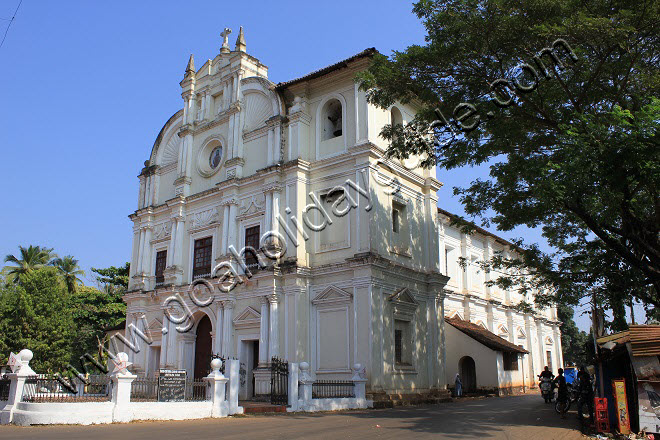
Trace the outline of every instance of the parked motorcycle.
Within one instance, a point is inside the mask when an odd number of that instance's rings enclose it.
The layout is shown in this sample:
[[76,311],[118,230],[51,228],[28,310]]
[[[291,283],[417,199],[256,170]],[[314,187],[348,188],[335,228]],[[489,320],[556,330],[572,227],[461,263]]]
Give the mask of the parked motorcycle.
[[555,396],[554,390],[554,386],[551,378],[547,377],[540,377],[539,375],[541,393],[544,399],[545,403],[551,403]]

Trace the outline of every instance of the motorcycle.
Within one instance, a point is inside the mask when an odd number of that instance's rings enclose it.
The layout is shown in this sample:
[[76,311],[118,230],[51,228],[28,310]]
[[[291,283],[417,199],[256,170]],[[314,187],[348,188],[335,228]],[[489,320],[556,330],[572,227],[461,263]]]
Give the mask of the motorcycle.
[[[580,394],[578,390],[577,381],[572,384],[567,384],[568,392],[568,400],[564,403],[565,407],[565,412],[568,412],[570,410],[572,403],[576,403],[580,397]],[[561,414],[561,408],[560,403],[558,400],[555,405],[555,411],[559,414]]]
[[540,381],[540,387],[542,395],[544,399],[545,403],[551,403],[554,398],[554,388],[553,383],[551,378],[547,377],[539,377]]

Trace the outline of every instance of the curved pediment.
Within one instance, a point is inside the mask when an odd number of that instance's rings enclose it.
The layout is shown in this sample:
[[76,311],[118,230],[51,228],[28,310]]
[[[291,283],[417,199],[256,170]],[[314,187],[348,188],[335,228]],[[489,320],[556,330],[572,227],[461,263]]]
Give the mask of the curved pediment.
[[152,149],[149,161],[149,165],[158,165],[165,166],[177,162],[181,141],[178,135],[178,130],[181,126],[183,117],[183,108],[172,116],[165,124],[159,133]]

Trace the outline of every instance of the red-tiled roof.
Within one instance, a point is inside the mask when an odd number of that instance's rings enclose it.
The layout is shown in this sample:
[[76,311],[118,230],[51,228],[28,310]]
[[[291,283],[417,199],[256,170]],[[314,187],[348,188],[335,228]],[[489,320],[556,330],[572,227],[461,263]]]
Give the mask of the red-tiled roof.
[[315,71],[301,77],[284,82],[277,83],[277,88],[283,88],[297,83],[303,81],[305,81],[320,77],[339,69],[347,67],[350,62],[357,60],[361,58],[370,57],[379,52],[373,47],[363,50],[363,51],[348,58],[331,65]]
[[526,350],[498,336],[479,325],[455,317],[451,318],[446,317],[445,322],[487,347],[496,351],[520,353],[529,353]]

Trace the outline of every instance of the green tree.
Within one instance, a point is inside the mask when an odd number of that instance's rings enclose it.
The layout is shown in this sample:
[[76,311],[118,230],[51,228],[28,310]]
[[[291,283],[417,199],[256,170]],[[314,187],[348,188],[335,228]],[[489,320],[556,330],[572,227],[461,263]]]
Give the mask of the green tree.
[[93,287],[80,286],[71,297],[71,307],[76,330],[73,340],[73,363],[76,369],[78,364],[77,360],[85,353],[95,356],[98,351],[98,345],[103,339],[105,329],[116,326],[126,319],[126,306],[122,299],[120,290],[105,292]]
[[574,321],[574,312],[572,307],[560,303],[557,308],[557,313],[558,319],[562,322],[561,329],[561,338],[564,362],[566,364],[574,364],[579,366],[587,364],[587,355],[585,351],[585,346],[589,341],[589,336],[585,331],[580,331]]
[[76,288],[79,284],[83,284],[82,280],[78,276],[84,275],[84,271],[79,268],[78,260],[69,255],[62,258],[57,258],[53,260],[53,265],[57,268],[67,287],[68,292],[71,293],[75,292]]
[[66,288],[54,267],[42,267],[22,274],[20,284],[4,283],[0,286],[0,353],[7,354],[11,351],[16,353],[22,349],[27,348],[33,351],[34,356],[31,366],[39,373],[63,371],[71,356],[72,336],[75,330],[69,303],[70,298]]
[[389,57],[376,55],[369,69],[358,77],[371,102],[386,108],[395,102],[414,103],[421,111],[407,125],[387,125],[380,134],[392,143],[387,154],[398,159],[420,154],[424,164],[450,168],[486,164],[490,165],[489,177],[475,180],[468,188],[455,188],[469,216],[505,232],[520,226],[539,227],[554,252],[546,254],[536,246],[517,241],[522,256],[512,260],[494,258],[493,265],[522,273],[535,273],[536,277],[519,276],[513,281],[497,280],[537,292],[536,302],[576,304],[584,297],[595,298],[599,306],[608,303],[608,289],[615,287],[609,298],[638,298],[642,303],[660,307],[660,200],[658,194],[660,179],[660,150],[657,134],[660,117],[658,51],[659,0],[630,0],[596,1],[554,0],[513,2],[509,0],[418,0],[413,9],[427,28],[426,44],[412,46]]
[[11,254],[5,256],[4,261],[11,264],[5,267],[4,271],[7,275],[8,279],[12,280],[16,283],[20,283],[23,276],[50,263],[56,256],[51,248],[30,245],[27,248],[19,245],[20,256],[18,257]]
[[106,268],[97,269],[92,267],[91,271],[97,274],[96,279],[100,286],[110,286],[110,288],[117,288],[123,291],[125,291],[128,287],[130,268],[130,263],[126,262],[124,266],[117,267],[113,266]]

